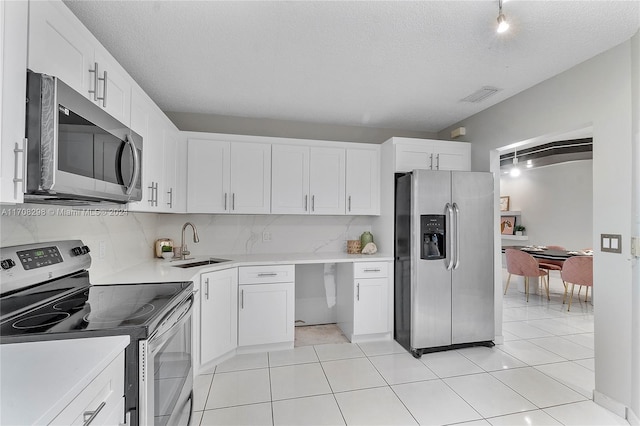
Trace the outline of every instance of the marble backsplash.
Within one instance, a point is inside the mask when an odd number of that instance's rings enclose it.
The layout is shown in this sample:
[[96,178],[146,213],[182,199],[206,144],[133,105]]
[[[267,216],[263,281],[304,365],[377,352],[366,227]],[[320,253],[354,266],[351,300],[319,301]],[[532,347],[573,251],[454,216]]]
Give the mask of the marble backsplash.
[[[113,214],[108,211],[103,212],[74,210],[68,207],[25,205],[3,207],[0,223],[0,245],[4,246],[67,239],[80,239],[92,249],[92,265],[90,269],[92,276],[100,277],[117,272],[153,258],[154,241],[158,238],[172,238],[179,245],[183,223],[191,221],[197,228],[200,242],[195,245],[192,240],[192,230],[188,228],[186,234],[189,249],[193,255],[272,253],[342,252],[346,250],[346,240],[359,238],[362,232],[371,230],[371,218],[364,216],[221,215],[189,214],[164,214],[128,212]],[[105,249],[102,258],[99,248],[102,241]],[[270,237],[270,241],[262,241],[265,231]],[[33,216],[32,212],[45,213]]]

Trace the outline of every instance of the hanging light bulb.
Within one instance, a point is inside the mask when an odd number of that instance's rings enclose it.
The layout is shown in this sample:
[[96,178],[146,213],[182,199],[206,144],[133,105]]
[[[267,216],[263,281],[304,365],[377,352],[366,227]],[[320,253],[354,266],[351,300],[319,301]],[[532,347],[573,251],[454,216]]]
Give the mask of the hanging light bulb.
[[510,176],[512,177],[516,177],[520,176],[521,172],[518,166],[517,150],[515,151],[514,152],[513,165],[510,171]]
[[506,32],[509,28],[509,24],[506,19],[505,15],[502,12],[502,0],[499,0],[499,14],[497,18],[498,25],[497,30],[498,33],[502,33]]

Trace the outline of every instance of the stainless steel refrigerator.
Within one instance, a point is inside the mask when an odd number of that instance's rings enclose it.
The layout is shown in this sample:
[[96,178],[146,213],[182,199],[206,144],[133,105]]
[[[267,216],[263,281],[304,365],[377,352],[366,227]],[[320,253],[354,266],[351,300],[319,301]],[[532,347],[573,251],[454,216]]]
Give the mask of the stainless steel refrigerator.
[[493,178],[492,173],[447,171],[414,170],[412,173],[396,175],[395,226],[395,307],[394,335],[396,340],[416,357],[420,357],[423,353],[478,344],[492,346],[494,338],[494,315]]

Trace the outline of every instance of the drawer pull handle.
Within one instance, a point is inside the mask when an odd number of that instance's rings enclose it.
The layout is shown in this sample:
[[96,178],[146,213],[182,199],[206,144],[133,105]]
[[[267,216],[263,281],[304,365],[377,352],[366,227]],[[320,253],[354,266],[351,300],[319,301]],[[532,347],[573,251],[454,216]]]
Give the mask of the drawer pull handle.
[[378,272],[382,271],[378,268],[374,269],[364,269],[364,272]]
[[257,276],[260,277],[269,277],[276,276],[279,274],[275,273],[258,273]]
[[98,407],[95,411],[85,411],[83,414],[84,421],[83,426],[88,426],[95,418],[104,407],[105,407],[106,403],[104,400]]

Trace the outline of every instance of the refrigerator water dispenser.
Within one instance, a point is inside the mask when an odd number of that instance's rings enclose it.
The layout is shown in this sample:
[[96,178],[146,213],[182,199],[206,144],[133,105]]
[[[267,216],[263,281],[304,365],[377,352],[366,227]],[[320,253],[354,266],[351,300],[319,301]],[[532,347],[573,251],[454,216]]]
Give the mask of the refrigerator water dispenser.
[[428,260],[446,259],[446,230],[445,215],[420,215],[420,235],[422,236],[421,255],[421,259]]

